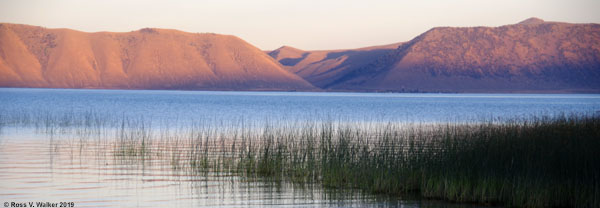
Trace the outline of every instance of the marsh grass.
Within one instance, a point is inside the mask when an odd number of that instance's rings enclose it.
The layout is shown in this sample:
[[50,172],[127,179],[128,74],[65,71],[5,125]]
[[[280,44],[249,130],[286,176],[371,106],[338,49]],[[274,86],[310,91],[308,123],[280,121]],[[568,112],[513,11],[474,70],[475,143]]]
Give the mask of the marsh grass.
[[[112,149],[113,157],[134,161],[161,160],[167,161],[173,171],[199,176],[216,175],[243,177],[247,180],[259,179],[274,182],[288,181],[296,184],[317,185],[336,190],[359,190],[369,193],[393,196],[413,195],[459,202],[528,207],[568,206],[583,207],[600,207],[600,117],[596,115],[562,115],[550,117],[530,117],[522,119],[461,123],[425,123],[314,121],[292,122],[267,122],[263,125],[241,123],[210,125],[199,123],[183,127],[154,129],[146,120],[104,118],[93,113],[85,113],[80,115],[54,116],[41,114],[34,116],[22,114],[15,116],[0,115],[2,126],[19,125],[32,125],[46,133],[74,132],[83,141],[108,144]],[[97,139],[103,137],[112,137],[112,139]]]

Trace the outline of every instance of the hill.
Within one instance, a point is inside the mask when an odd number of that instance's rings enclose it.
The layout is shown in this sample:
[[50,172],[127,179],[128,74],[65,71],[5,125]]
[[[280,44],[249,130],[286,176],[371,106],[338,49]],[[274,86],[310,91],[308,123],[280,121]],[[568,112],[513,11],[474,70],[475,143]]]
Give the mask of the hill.
[[395,43],[386,45],[354,49],[336,50],[306,51],[287,46],[284,46],[268,53],[272,57],[281,63],[287,70],[296,74],[302,77],[317,87],[322,87],[326,85],[331,81],[344,76],[347,72],[355,70],[377,60],[380,57],[395,50],[401,43]]
[[[547,22],[537,18],[531,18],[517,24],[494,27],[438,27],[430,30],[392,50],[381,50],[381,53],[365,53],[373,56],[352,61],[348,58],[335,59],[332,52],[320,52],[326,54],[312,60],[308,59],[314,52],[307,52],[295,61],[289,62],[271,53],[279,61],[290,70],[316,85],[327,90],[342,91],[384,91],[407,92],[591,92],[600,93],[600,24],[574,24],[554,22]],[[335,53],[358,54],[355,50],[343,50]],[[331,76],[322,76],[331,72],[341,72]],[[316,77],[313,72],[319,72]],[[287,49],[282,47],[279,51]]]
[[236,37],[228,35],[190,33],[175,30],[147,28],[125,33],[100,32],[88,33],[67,29],[49,29],[33,26],[2,23],[0,27],[0,86],[5,87],[83,88],[129,89],[171,89],[194,90],[314,90],[313,86],[299,77],[283,69],[280,64],[257,48]]

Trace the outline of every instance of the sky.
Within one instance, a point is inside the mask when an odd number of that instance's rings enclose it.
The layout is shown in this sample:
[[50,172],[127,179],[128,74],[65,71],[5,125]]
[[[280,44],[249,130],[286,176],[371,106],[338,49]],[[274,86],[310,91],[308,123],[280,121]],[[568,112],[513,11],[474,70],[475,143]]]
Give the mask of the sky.
[[67,28],[89,32],[107,31],[118,32],[128,32],[147,27],[176,29],[188,32],[208,32],[235,35],[264,50],[270,50],[286,45],[306,50],[317,50],[354,48],[408,41],[431,28],[439,26],[498,26],[516,23],[530,17],[536,17],[549,21],[580,23],[600,23],[600,0],[419,0],[292,0],[198,0],[194,1],[176,0],[161,1],[149,0],[0,0],[0,22],[35,25],[50,28]]

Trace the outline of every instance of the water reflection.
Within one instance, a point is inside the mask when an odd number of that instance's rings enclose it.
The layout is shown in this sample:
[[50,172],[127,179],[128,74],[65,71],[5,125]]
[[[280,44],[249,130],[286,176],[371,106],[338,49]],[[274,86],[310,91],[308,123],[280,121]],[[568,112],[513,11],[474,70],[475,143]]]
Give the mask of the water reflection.
[[22,202],[37,201],[60,202],[75,202],[76,207],[137,207],[141,206],[190,207],[359,207],[390,207],[467,206],[430,201],[425,201],[409,197],[384,197],[365,194],[355,190],[336,191],[323,188],[316,184],[298,184],[280,180],[274,181],[228,173],[190,171],[184,164],[174,165],[172,155],[185,155],[186,149],[183,144],[177,148],[169,147],[166,142],[150,146],[146,154],[120,154],[116,145],[118,141],[108,139],[112,134],[90,134],[83,140],[80,133],[36,133],[26,129],[8,128],[0,137],[0,202]]

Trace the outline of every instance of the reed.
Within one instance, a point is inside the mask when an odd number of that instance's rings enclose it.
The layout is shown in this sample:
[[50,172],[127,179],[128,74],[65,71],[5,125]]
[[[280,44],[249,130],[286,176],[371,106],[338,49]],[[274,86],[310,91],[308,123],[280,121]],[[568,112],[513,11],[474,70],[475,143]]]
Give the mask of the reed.
[[243,148],[246,156],[240,159],[239,171],[252,175],[278,180],[285,179],[302,183],[319,183],[328,188],[349,189],[358,189],[377,194],[402,195],[408,193],[418,193],[424,197],[442,199],[458,202],[472,202],[486,204],[501,204],[511,206],[536,207],[561,206],[600,207],[600,158],[598,154],[600,147],[600,121],[599,117],[574,116],[532,118],[520,121],[488,122],[473,124],[429,124],[406,126],[391,123],[367,128],[358,128],[351,125],[341,126],[324,122],[320,128],[302,127],[294,132],[290,132],[266,129],[257,141],[263,141],[255,147]]
[[407,194],[452,201],[525,207],[569,206],[580,207],[600,207],[600,115],[561,115],[549,117],[532,117],[509,120],[494,120],[466,123],[424,123],[323,121],[267,122],[262,125],[247,123],[204,122],[160,130],[152,129],[152,125],[142,119],[116,118],[107,118],[91,113],[63,116],[19,113],[15,115],[0,115],[0,123],[3,127],[32,125],[50,132],[76,132],[78,136],[103,135],[113,139],[97,139],[90,142],[111,142],[114,157],[142,160],[150,158],[168,160],[174,171],[183,171],[192,175],[225,174],[272,181],[289,181],[299,184],[317,184],[330,189],[358,189],[368,193],[398,196]]

